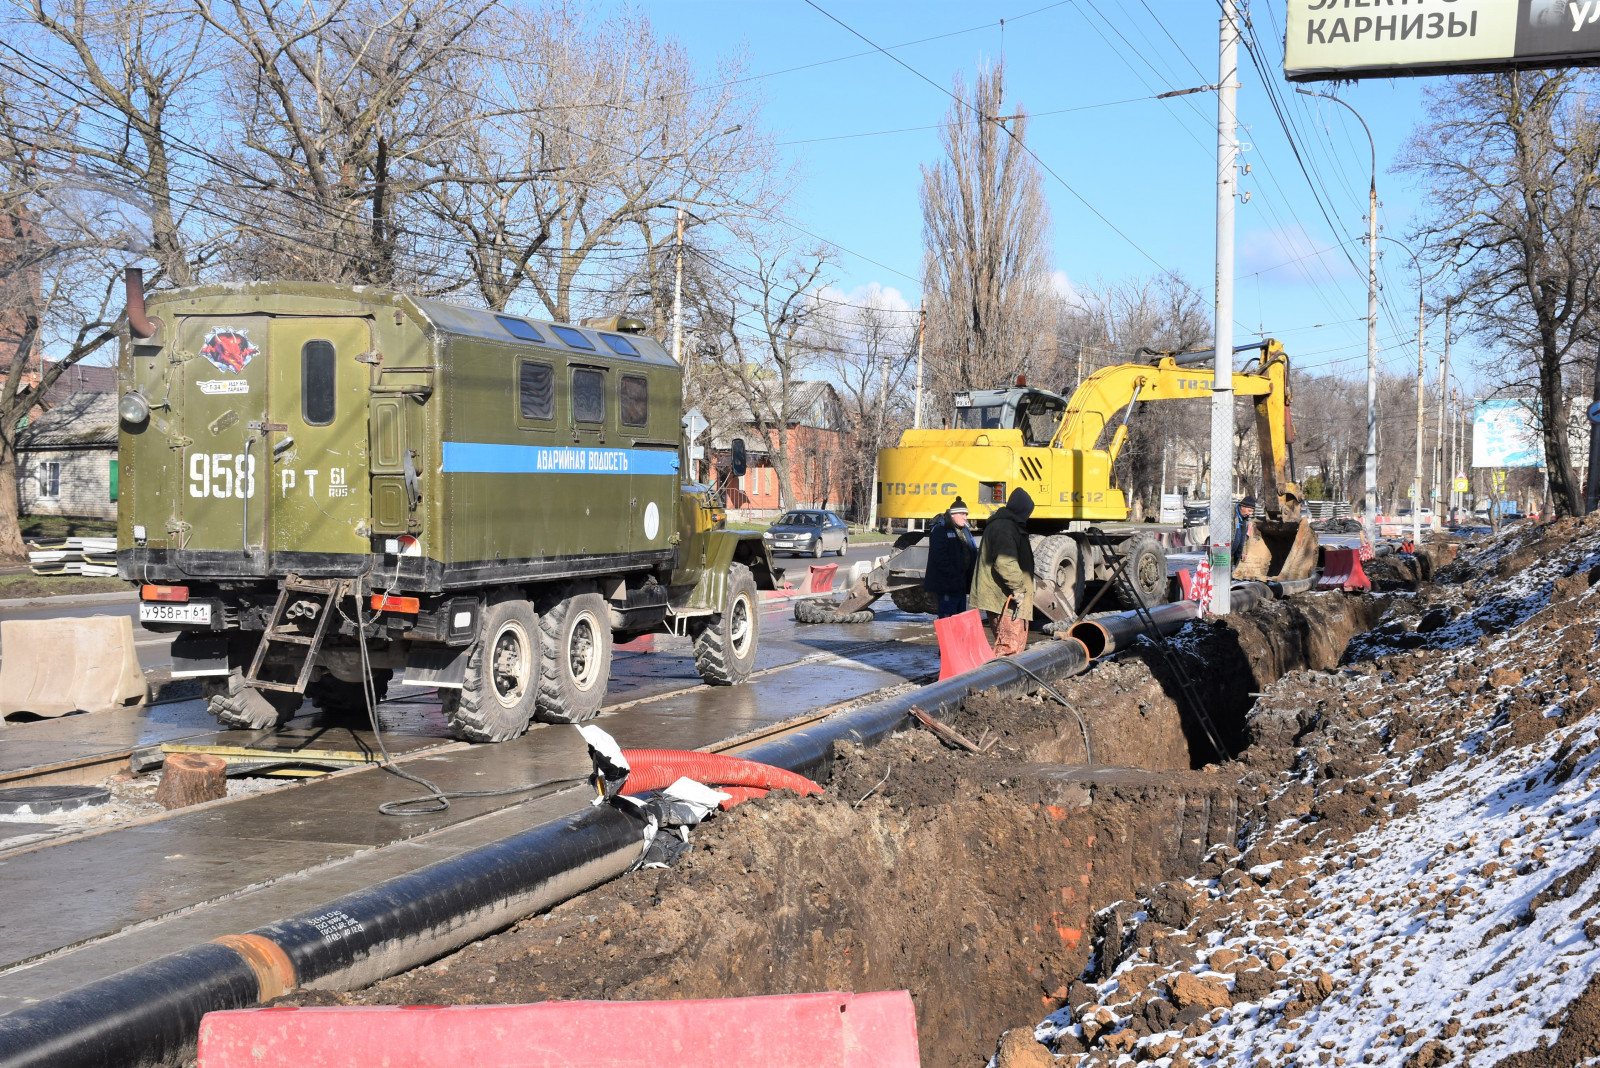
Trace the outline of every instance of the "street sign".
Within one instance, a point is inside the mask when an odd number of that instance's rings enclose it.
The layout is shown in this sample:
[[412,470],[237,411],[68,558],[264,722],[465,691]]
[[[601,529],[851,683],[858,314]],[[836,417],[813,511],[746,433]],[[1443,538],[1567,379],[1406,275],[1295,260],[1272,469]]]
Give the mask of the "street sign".
[[1439,498],[1440,494],[1438,487],[1433,487],[1430,491],[1430,497],[1435,500]]
[[692,408],[684,414],[682,422],[689,441],[693,442],[697,438],[709,427],[709,423],[697,408]]
[[1596,401],[1589,406],[1587,410],[1587,415],[1590,422],[1600,424],[1600,401]]
[[1470,485],[1469,480],[1463,477],[1459,477],[1454,480],[1454,491],[1464,493],[1470,491]]
[[1407,491],[1407,497],[1414,500],[1418,495],[1416,486],[1410,486]]
[[1500,71],[1544,67],[1592,65],[1600,51],[1600,22],[1592,18],[1592,8],[1543,0],[1455,0],[1423,11],[1420,0],[1403,12],[1356,0],[1288,0],[1285,75],[1290,81],[1302,81]]

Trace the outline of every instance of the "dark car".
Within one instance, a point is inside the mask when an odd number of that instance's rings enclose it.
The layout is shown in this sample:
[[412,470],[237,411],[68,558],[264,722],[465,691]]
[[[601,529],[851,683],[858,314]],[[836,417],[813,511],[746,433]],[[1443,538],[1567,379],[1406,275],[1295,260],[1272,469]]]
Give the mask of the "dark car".
[[775,553],[783,552],[820,557],[826,552],[835,552],[842,556],[848,547],[848,528],[844,520],[831,511],[815,510],[796,510],[783,514],[763,535],[770,550]]

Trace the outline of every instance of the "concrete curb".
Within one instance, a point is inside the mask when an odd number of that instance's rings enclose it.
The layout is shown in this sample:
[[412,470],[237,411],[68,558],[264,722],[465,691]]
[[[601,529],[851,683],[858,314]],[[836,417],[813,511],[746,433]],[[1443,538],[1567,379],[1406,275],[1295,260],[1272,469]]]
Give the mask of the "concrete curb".
[[125,592],[110,592],[94,594],[72,594],[41,597],[0,599],[0,609],[61,605],[66,606],[132,602],[138,599],[136,592],[131,588]]

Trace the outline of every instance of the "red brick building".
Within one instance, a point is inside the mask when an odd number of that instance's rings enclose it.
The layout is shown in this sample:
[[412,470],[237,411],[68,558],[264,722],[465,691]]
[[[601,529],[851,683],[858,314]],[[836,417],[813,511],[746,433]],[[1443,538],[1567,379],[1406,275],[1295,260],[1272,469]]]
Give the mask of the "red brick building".
[[[795,507],[829,509],[843,513],[854,510],[847,464],[851,438],[844,410],[834,386],[822,381],[795,382],[789,408],[794,414],[786,430],[786,456],[779,456],[778,432],[757,430],[748,409],[735,413],[737,418],[716,430],[709,450],[717,485],[722,488],[731,517],[756,520],[773,516],[783,509],[775,464],[786,461]],[[746,473],[738,479],[731,477],[730,445],[734,436],[745,439],[748,462]]]

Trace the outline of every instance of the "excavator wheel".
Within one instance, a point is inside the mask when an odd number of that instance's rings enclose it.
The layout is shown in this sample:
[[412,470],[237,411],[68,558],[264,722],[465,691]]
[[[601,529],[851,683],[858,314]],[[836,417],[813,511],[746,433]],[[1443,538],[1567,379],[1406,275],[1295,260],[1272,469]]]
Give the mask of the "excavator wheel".
[[937,614],[938,608],[937,595],[928,592],[919,586],[903,586],[890,591],[891,598],[898,609],[909,614]]
[[1057,594],[1057,603],[1066,615],[1059,622],[1069,624],[1077,619],[1077,609],[1083,602],[1083,580],[1078,542],[1068,534],[1053,534],[1038,540],[1034,547],[1034,574],[1037,587],[1036,604],[1045,585],[1053,587]]
[[1117,549],[1119,555],[1129,558],[1117,577],[1114,592],[1121,604],[1126,608],[1132,609],[1142,604],[1149,608],[1166,602],[1168,581],[1165,551],[1159,540],[1151,534],[1139,534],[1123,542]]

